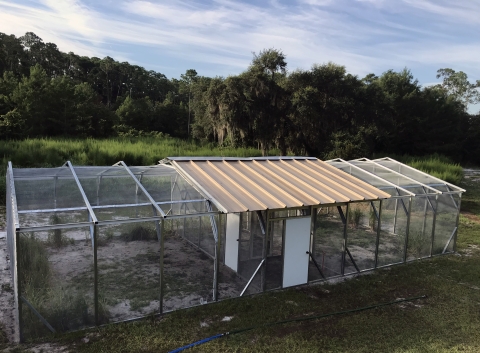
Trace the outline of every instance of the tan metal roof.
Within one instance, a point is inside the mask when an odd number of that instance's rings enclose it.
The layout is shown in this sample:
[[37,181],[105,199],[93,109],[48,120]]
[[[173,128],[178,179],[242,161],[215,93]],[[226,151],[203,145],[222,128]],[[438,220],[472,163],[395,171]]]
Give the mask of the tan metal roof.
[[168,159],[176,169],[194,184],[214,202],[218,208],[224,212],[241,212],[328,204],[344,202],[381,199],[390,197],[390,195],[316,158],[300,157],[242,158],[182,157]]

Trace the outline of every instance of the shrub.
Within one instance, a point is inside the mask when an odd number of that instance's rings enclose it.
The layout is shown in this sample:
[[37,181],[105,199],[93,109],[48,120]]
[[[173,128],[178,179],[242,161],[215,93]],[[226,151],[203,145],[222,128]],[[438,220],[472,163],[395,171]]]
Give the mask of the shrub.
[[128,242],[131,241],[143,241],[156,240],[157,238],[157,234],[155,228],[152,228],[140,225],[133,225],[130,229],[122,233],[122,236],[124,240]]
[[348,216],[349,223],[353,226],[351,227],[357,228],[360,224],[363,213],[359,208],[354,208],[349,211]]

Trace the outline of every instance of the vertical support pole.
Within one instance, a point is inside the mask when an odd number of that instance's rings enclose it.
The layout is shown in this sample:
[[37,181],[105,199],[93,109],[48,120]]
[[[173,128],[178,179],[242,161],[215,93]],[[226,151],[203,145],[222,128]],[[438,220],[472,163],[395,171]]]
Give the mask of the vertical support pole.
[[[183,229],[182,234],[183,232],[183,237],[186,238],[186,217],[184,217],[183,220]],[[187,209],[185,203],[182,203],[182,206],[184,210],[184,215],[188,214],[187,213]]]
[[[310,262],[313,258],[314,254],[312,250],[314,247],[314,240],[315,224],[316,216],[315,218],[316,209],[312,206],[310,206],[310,211],[311,215],[310,222],[310,236],[309,253],[310,251],[309,263],[310,265]],[[307,283],[309,283],[309,279],[308,281],[309,275],[307,278]]]
[[218,235],[218,229],[217,232],[217,236],[215,240],[215,243],[214,272],[213,295],[213,301],[218,301],[218,289],[219,271],[219,267],[220,247],[220,238]]
[[409,205],[408,209],[407,222],[405,238],[404,254],[403,258],[403,262],[406,263],[407,259],[408,240],[409,236],[410,221],[411,215],[411,211],[413,200],[412,196],[410,196],[409,199]]
[[101,180],[102,176],[98,176],[97,178],[97,182],[96,197],[97,202],[96,203],[97,206],[100,206],[99,196],[100,194],[100,188]]
[[163,314],[163,301],[165,284],[164,277],[164,237],[165,219],[164,219],[162,220],[161,221],[161,228],[160,249],[160,280],[159,307],[159,315]]
[[[90,231],[91,245],[92,243],[92,250],[94,247],[94,226],[92,223],[89,227]],[[88,222],[92,222],[92,218],[89,212],[88,217]]]
[[265,292],[267,288],[266,287],[266,277],[267,271],[266,273],[267,263],[267,241],[269,234],[270,222],[269,220],[270,216],[269,214],[270,212],[267,208],[266,212],[265,231],[265,233],[263,239],[263,263],[264,261],[263,266],[261,274],[261,281],[262,279],[261,288],[263,292]]
[[397,218],[398,212],[398,199],[395,199],[395,203],[394,218],[393,232],[395,235],[396,231]]
[[[135,204],[138,204],[138,200],[139,186],[140,185],[136,184],[135,195]],[[142,182],[143,174],[143,172],[138,179],[140,183]],[[135,207],[136,218],[137,216],[138,218],[138,207]]]
[[427,217],[427,211],[428,199],[427,201],[428,196],[425,197],[424,214],[422,228],[422,236],[426,235],[425,234],[425,232]]
[[459,200],[457,206],[457,213],[456,224],[456,228],[457,230],[453,240],[454,241],[453,248],[453,252],[456,252],[456,247],[458,231],[459,223],[460,210],[461,202],[461,194],[457,194],[459,195]]
[[[155,227],[157,235],[157,238],[160,243],[161,240],[162,233],[160,225],[158,220],[155,220]],[[153,215],[156,216],[158,215],[155,207],[152,204]]]
[[54,181],[54,207],[56,210],[57,206],[57,184],[58,178],[59,177],[55,176]]
[[379,202],[379,206],[377,222],[377,233],[375,249],[375,259],[374,268],[377,268],[378,264],[378,260],[379,246],[381,230],[381,220],[382,214],[383,200],[380,200]]
[[346,211],[344,219],[342,219],[344,223],[344,234],[343,247],[342,256],[341,269],[341,273],[342,277],[344,275],[345,267],[345,262],[347,247],[347,223],[349,211],[349,204],[350,206],[349,202],[346,206]]
[[202,230],[202,219],[199,215],[198,219],[199,217],[199,229],[197,242],[197,246],[200,247],[201,236]]
[[23,329],[23,325],[22,308],[23,304],[20,299],[22,291],[21,284],[19,280],[21,278],[20,274],[22,270],[18,260],[18,255],[23,249],[18,249],[20,242],[19,238],[21,233],[15,230],[15,242],[14,246],[15,258],[15,262],[11,265],[15,267],[14,272],[15,276],[14,280],[14,284],[17,288],[16,292],[15,301],[17,305],[18,325],[18,336],[19,342],[24,342]]
[[432,204],[433,214],[433,221],[431,235],[430,258],[432,256],[435,238],[436,219],[438,206],[438,195],[436,195],[435,198],[435,206],[434,208]]
[[98,282],[99,277],[98,272],[98,259],[97,255],[98,245],[97,241],[98,239],[98,225],[96,224],[94,225],[93,240],[93,245],[94,279],[94,303],[95,321],[95,325],[98,326],[100,325],[99,318],[99,297]]

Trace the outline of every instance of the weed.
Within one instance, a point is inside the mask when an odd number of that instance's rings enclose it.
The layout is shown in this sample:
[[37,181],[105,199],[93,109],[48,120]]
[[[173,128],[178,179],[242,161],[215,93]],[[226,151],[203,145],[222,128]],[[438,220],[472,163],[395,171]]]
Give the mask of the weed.
[[11,293],[13,292],[13,289],[9,283],[5,283],[1,285],[2,291],[3,291]]
[[123,239],[128,242],[131,241],[148,241],[157,239],[157,234],[155,228],[146,227],[146,226],[132,224],[126,231],[125,230],[122,234]]
[[363,216],[363,212],[358,208],[353,208],[349,211],[348,216],[348,218],[349,222],[353,228],[358,228],[359,224],[360,226],[361,219]]

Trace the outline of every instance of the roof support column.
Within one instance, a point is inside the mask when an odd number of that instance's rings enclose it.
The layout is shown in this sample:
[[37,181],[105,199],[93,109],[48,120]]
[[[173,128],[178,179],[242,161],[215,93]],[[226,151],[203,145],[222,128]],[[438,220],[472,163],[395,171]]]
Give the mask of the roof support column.
[[[382,212],[383,202],[381,199],[379,202],[379,208],[377,216],[377,230],[376,228],[377,233],[375,249],[374,268],[377,268],[378,264],[378,259],[379,247],[381,231],[381,220]],[[372,208],[373,206],[373,201],[372,203]]]
[[433,213],[433,221],[431,235],[431,240],[430,257],[432,257],[435,238],[436,219],[438,206],[438,195],[436,195],[435,198],[436,207],[434,209],[432,205]]
[[412,204],[413,202],[413,198],[411,197],[409,197],[409,205],[407,215],[407,224],[406,229],[405,240],[404,251],[403,262],[406,263],[407,257],[408,242],[409,234],[411,211]]

